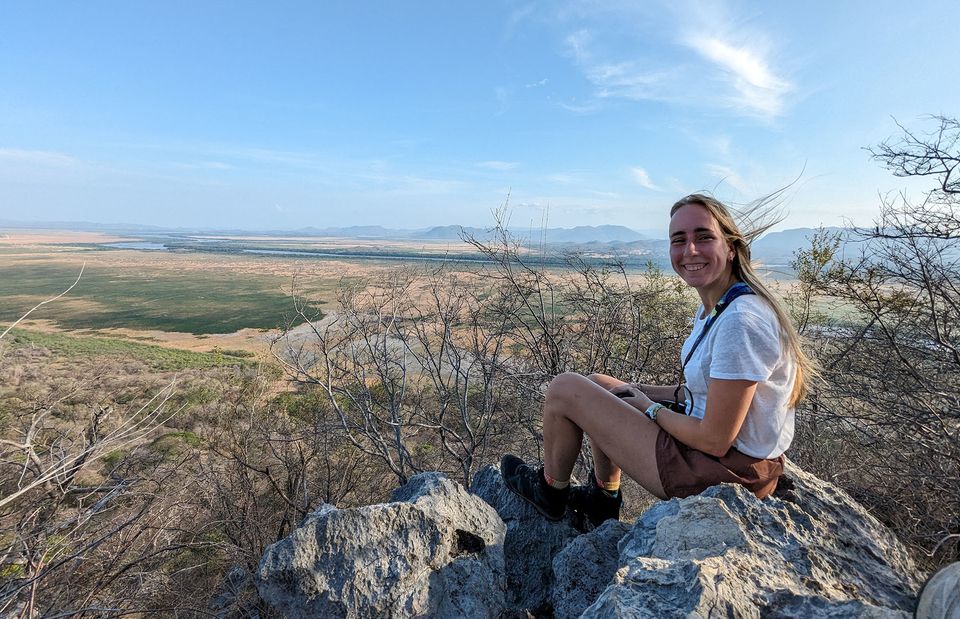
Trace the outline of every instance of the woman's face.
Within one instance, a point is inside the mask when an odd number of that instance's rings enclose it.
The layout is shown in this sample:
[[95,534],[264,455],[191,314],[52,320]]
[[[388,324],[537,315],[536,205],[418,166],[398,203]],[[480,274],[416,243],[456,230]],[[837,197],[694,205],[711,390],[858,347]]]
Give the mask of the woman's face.
[[697,289],[708,289],[715,286],[724,290],[729,283],[732,275],[732,263],[734,252],[725,239],[716,220],[704,206],[697,204],[688,204],[679,208],[671,218],[669,229],[670,239],[670,255],[672,267],[687,284]]

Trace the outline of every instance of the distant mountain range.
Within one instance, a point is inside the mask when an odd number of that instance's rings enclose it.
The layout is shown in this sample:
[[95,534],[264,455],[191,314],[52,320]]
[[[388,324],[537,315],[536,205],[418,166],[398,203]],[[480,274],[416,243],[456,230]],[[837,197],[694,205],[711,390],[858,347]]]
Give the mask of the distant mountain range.
[[[400,240],[455,241],[467,236],[482,239],[491,236],[491,229],[453,225],[448,225],[419,229],[391,229],[378,226],[360,226],[317,228],[311,227],[279,233],[273,231],[268,234],[291,234],[324,237]],[[537,243],[542,239],[547,243],[629,242],[649,239],[645,235],[624,226],[616,225],[601,225],[599,226],[579,226],[572,228],[553,228],[526,230],[511,229],[511,233],[520,238],[524,238]]]
[[[175,234],[293,236],[327,237],[365,239],[443,241],[457,241],[466,235],[478,238],[488,238],[491,234],[491,229],[455,225],[437,226],[419,229],[392,229],[377,225],[317,228],[312,226],[297,229],[260,231],[247,229],[205,228],[174,228],[144,225],[124,224],[103,224],[87,222],[23,222],[0,219],[0,227],[13,228],[32,228],[139,234]],[[618,225],[600,225],[596,226],[579,226],[572,228],[554,228],[526,230],[511,229],[511,233],[520,238],[528,238],[537,243],[542,239],[547,243],[627,242],[649,239],[650,237],[627,227]]]
[[[143,236],[166,235],[180,236],[201,235],[241,235],[317,237],[360,239],[443,241],[457,241],[467,236],[483,240],[491,238],[492,230],[484,228],[450,225],[416,229],[392,229],[376,225],[320,228],[311,227],[289,230],[256,231],[235,229],[209,229],[167,228],[154,226],[76,222],[23,222],[0,220],[0,228],[35,228],[88,231]],[[665,238],[657,238],[620,225],[600,225],[562,228],[511,230],[512,234],[525,243],[535,245],[551,245],[562,251],[578,251],[595,256],[620,256],[653,261],[663,266],[669,265],[668,245]],[[754,258],[770,266],[787,266],[797,250],[809,247],[809,239],[818,231],[813,228],[796,228],[767,234],[753,243],[752,250]],[[843,228],[832,227],[827,230],[844,234],[848,231]]]
[[[798,250],[810,248],[810,239],[820,230],[813,228],[796,228],[775,232],[771,232],[756,240],[750,247],[753,258],[769,265],[788,265]],[[838,227],[824,227],[825,232],[840,234],[842,238],[849,238],[850,229]]]

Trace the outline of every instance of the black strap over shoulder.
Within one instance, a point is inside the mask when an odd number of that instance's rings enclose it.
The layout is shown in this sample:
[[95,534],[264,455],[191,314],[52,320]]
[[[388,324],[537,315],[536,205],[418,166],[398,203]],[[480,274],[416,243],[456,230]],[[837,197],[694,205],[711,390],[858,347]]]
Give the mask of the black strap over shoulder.
[[702,330],[686,356],[682,365],[682,369],[686,366],[695,351],[719,316],[732,301],[741,296],[755,294],[748,284],[741,282],[737,282],[729,288],[713,309]]
[[756,294],[747,283],[737,282],[730,287],[714,307],[703,328],[688,352],[681,367],[678,385],[674,393],[673,410],[682,409],[677,412],[692,413],[692,401],[689,406],[680,403],[680,393],[684,386],[684,377],[683,373],[686,366],[710,329],[724,310],[739,296]]

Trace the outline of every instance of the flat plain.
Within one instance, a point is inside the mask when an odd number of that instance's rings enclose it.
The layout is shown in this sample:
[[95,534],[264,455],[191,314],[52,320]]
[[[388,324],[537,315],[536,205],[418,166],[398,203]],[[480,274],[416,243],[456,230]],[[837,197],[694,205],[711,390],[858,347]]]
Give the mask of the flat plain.
[[[102,233],[52,230],[1,230],[0,235],[0,326],[9,324],[33,306],[56,295],[74,282],[83,266],[83,275],[68,295],[37,310],[19,326],[34,333],[58,333],[116,339],[202,353],[230,350],[266,354],[277,330],[289,322],[293,314],[293,293],[308,299],[321,312],[337,311],[337,290],[344,285],[368,281],[375,282],[405,268],[428,268],[439,258],[454,262],[466,255],[475,256],[475,248],[463,242],[386,241],[300,237],[222,236],[193,237],[203,241],[245,244],[316,251],[370,252],[374,257],[299,256],[181,250],[118,249],[107,245],[120,242],[136,242],[143,239]],[[399,253],[423,257],[427,262],[375,258],[376,252]],[[467,276],[477,271],[477,263],[453,267]],[[781,280],[775,283],[782,291],[789,291],[790,281]],[[64,349],[76,349],[76,344],[62,344]]]
[[[105,244],[138,241],[134,238],[100,233],[50,230],[0,230],[0,325],[8,325],[35,305],[64,291],[84,271],[78,283],[67,295],[38,309],[19,325],[25,331],[115,338],[192,351],[238,350],[265,353],[275,332],[287,323],[293,312],[293,292],[308,299],[321,312],[335,308],[338,287],[367,279],[375,280],[405,267],[397,261],[182,251],[164,251],[109,248]],[[309,249],[383,247],[373,241],[290,239],[270,239]],[[465,244],[419,244],[398,242],[389,247],[441,256],[468,249]]]

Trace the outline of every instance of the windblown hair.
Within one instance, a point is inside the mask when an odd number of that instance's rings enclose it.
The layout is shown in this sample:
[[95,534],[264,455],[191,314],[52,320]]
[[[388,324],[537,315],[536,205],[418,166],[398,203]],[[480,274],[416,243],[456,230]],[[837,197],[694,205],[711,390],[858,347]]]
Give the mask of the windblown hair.
[[796,376],[789,403],[793,407],[807,395],[812,380],[819,374],[817,364],[803,352],[800,338],[789,316],[778,299],[763,282],[752,265],[750,243],[783,219],[780,205],[783,189],[751,203],[735,213],[743,225],[742,231],[730,210],[714,197],[703,194],[692,194],[678,200],[671,209],[670,216],[674,215],[679,208],[693,204],[702,206],[716,219],[723,234],[734,251],[732,266],[734,276],[749,285],[754,292],[768,303],[774,311],[780,324],[782,340],[796,363]]

